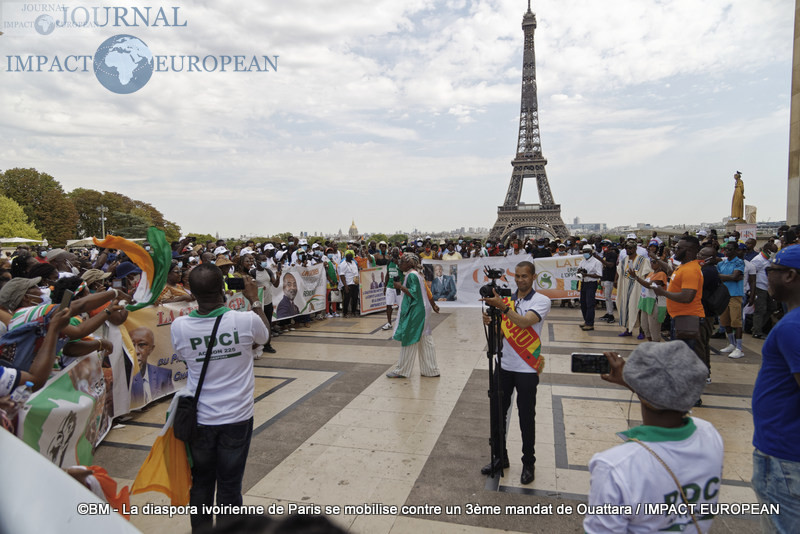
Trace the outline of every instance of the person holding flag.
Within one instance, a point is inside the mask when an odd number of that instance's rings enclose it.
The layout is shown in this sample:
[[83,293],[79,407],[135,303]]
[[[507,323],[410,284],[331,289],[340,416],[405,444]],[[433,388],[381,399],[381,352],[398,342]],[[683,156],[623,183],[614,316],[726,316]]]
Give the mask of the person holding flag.
[[[520,481],[524,486],[534,481],[535,447],[535,417],[536,395],[539,378],[544,366],[544,359],[541,353],[540,334],[543,322],[551,308],[550,299],[534,290],[535,266],[530,260],[517,263],[515,270],[515,280],[518,290],[510,297],[500,297],[494,290],[494,296],[480,299],[487,305],[502,311],[503,356],[500,362],[500,380],[502,392],[502,413],[508,413],[513,389],[517,390],[517,406],[522,439],[522,469]],[[480,470],[482,474],[489,475],[501,466],[489,463]],[[504,446],[502,468],[509,468],[508,453]],[[490,324],[490,316],[484,312],[483,317],[484,324]],[[494,463],[500,464],[499,457]],[[503,430],[508,425],[502,424]]]

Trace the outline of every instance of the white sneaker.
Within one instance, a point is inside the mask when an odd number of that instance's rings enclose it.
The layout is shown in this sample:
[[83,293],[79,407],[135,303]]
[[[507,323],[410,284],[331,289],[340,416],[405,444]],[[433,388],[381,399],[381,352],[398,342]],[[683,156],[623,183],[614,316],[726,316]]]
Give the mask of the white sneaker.
[[342,316],[338,313],[334,313],[333,316],[339,318],[337,317],[341,317]]
[[392,326],[392,324],[388,322],[382,326],[381,329],[385,331],[385,330],[389,330]]
[[327,313],[327,318],[333,318],[334,316],[334,315],[329,313],[328,315]]
[[732,344],[730,344],[724,348],[720,350],[720,353],[730,353],[736,350],[736,346]]
[[737,348],[735,348],[728,356],[729,358],[736,359],[744,357],[745,355],[743,351]]

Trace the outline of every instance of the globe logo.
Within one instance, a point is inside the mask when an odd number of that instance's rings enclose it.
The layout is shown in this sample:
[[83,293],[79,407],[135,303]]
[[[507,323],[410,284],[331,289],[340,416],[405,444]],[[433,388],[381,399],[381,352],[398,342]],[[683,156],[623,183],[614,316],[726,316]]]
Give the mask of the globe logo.
[[146,85],[152,75],[154,69],[152,53],[144,42],[134,36],[122,34],[111,37],[104,42],[98,47],[93,60],[93,67],[97,80],[108,90],[118,94],[129,94],[137,91]]
[[48,14],[44,14],[37,17],[34,23],[34,27],[37,32],[42,35],[48,35],[53,32],[56,26],[54,19]]

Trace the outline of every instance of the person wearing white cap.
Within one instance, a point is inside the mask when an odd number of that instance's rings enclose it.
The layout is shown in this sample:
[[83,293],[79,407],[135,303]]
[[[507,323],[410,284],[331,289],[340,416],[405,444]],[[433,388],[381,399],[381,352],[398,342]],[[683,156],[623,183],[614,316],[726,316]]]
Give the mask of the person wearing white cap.
[[[594,455],[588,464],[591,477],[587,513],[583,525],[585,532],[656,532],[663,531],[708,532],[714,516],[700,507],[718,503],[722,478],[723,440],[711,422],[687,415],[700,397],[704,388],[707,369],[688,346],[679,340],[664,343],[646,342],[637,347],[626,361],[613,351],[604,353],[609,362],[611,372],[600,376],[606,381],[627,387],[637,395],[641,403],[642,425],[616,434],[626,442]],[[647,503],[674,504],[675,508],[664,511],[641,506]]]
[[299,264],[300,262],[298,258],[298,251],[302,250],[304,252],[308,250],[308,244],[307,239],[301,238],[298,242],[299,248],[293,251],[291,255],[291,263],[295,265]]
[[577,273],[582,276],[580,295],[580,305],[584,323],[581,327],[583,331],[589,331],[594,330],[595,308],[595,299],[598,283],[602,275],[602,263],[594,255],[594,248],[590,244],[585,244],[582,248],[582,254],[584,259],[579,263]]

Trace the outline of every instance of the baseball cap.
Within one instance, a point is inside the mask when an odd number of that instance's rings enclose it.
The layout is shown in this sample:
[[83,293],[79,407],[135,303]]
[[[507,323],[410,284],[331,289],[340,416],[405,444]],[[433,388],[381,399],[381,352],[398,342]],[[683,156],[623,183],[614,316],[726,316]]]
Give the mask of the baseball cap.
[[708,235],[707,231],[705,230],[698,230],[696,234],[697,236],[701,236],[704,237]]
[[117,279],[123,278],[131,274],[142,273],[141,269],[132,262],[124,262],[117,267],[115,273],[114,278]]
[[791,245],[781,249],[778,253],[774,255],[771,261],[772,264],[779,265],[791,268],[800,269],[800,245]]
[[584,251],[588,251],[591,252],[593,251],[593,247],[590,245],[587,244],[582,247],[583,252]]

